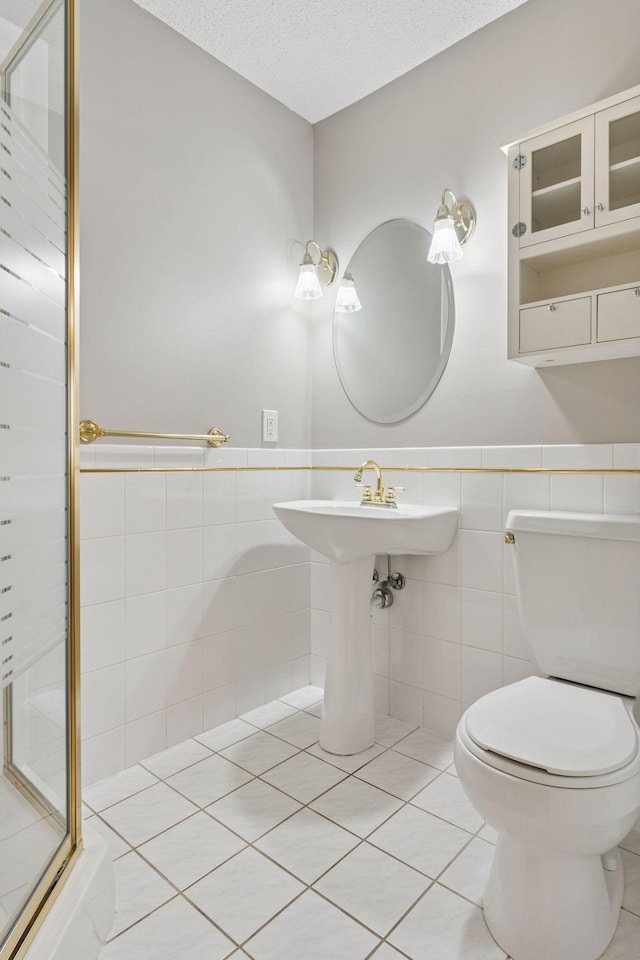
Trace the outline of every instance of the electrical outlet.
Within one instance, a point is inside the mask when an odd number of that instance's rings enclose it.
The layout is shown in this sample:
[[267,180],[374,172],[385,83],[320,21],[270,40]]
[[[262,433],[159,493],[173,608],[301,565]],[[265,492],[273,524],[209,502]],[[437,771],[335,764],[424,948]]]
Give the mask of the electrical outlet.
[[278,411],[272,410],[262,410],[262,442],[276,443],[278,440]]

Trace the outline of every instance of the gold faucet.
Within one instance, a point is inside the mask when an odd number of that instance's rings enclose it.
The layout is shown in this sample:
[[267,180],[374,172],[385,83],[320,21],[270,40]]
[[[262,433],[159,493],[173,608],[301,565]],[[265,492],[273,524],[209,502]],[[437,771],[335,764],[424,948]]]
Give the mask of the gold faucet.
[[385,487],[382,481],[382,472],[380,466],[373,460],[369,459],[364,461],[354,474],[354,480],[358,483],[362,481],[362,476],[365,469],[370,468],[375,471],[377,480],[375,490],[372,494],[371,485],[365,485],[361,501],[362,504],[368,504],[381,505],[391,507],[397,506],[395,496],[395,491],[392,486],[388,487],[387,491],[385,496]]
[[377,479],[375,492],[372,496],[370,485],[365,485],[362,500],[363,503],[383,503],[384,490],[384,486],[382,482],[382,474],[381,469],[375,461],[368,459],[363,462],[354,475],[354,480],[361,483],[364,470],[370,467],[375,471]]

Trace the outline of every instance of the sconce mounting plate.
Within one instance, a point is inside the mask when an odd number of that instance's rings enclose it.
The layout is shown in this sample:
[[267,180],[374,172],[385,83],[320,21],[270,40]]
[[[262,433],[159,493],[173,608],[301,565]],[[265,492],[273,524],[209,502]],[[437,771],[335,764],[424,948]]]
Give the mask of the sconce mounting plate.
[[457,203],[457,212],[458,218],[456,224],[456,231],[460,244],[464,244],[470,240],[473,235],[476,224],[475,208],[468,202],[463,200]]
[[326,250],[322,252],[320,263],[317,266],[317,273],[319,281],[329,287],[334,281],[339,267],[337,255],[331,250]]

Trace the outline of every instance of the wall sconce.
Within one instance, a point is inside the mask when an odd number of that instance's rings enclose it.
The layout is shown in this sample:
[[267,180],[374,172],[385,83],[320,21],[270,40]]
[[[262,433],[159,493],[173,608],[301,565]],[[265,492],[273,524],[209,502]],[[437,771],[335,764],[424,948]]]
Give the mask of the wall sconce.
[[[461,245],[467,242],[473,234],[476,223],[475,211],[472,205],[465,201],[458,202],[456,196],[450,188],[445,188],[442,194],[441,204],[436,215],[432,241],[428,255],[429,262],[439,264],[455,262],[463,256]],[[449,207],[446,202],[447,193],[453,202]]]
[[[295,297],[301,300],[308,301],[320,298],[322,294],[321,283],[329,287],[333,283],[338,269],[338,259],[331,249],[323,251],[313,239],[305,244],[305,252],[300,267],[300,271],[295,291]],[[313,246],[317,249],[320,259],[315,264],[309,252],[309,246]]]
[[335,308],[336,312],[345,313],[351,313],[356,312],[362,309],[353,278],[349,272],[346,272],[343,277],[337,295]]

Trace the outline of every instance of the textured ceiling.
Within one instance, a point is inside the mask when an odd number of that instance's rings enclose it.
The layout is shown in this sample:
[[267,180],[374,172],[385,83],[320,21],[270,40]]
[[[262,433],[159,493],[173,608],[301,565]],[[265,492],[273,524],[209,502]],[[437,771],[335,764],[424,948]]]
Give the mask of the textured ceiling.
[[135,0],[141,6],[313,124],[355,102],[524,2],[526,0],[306,0]]

